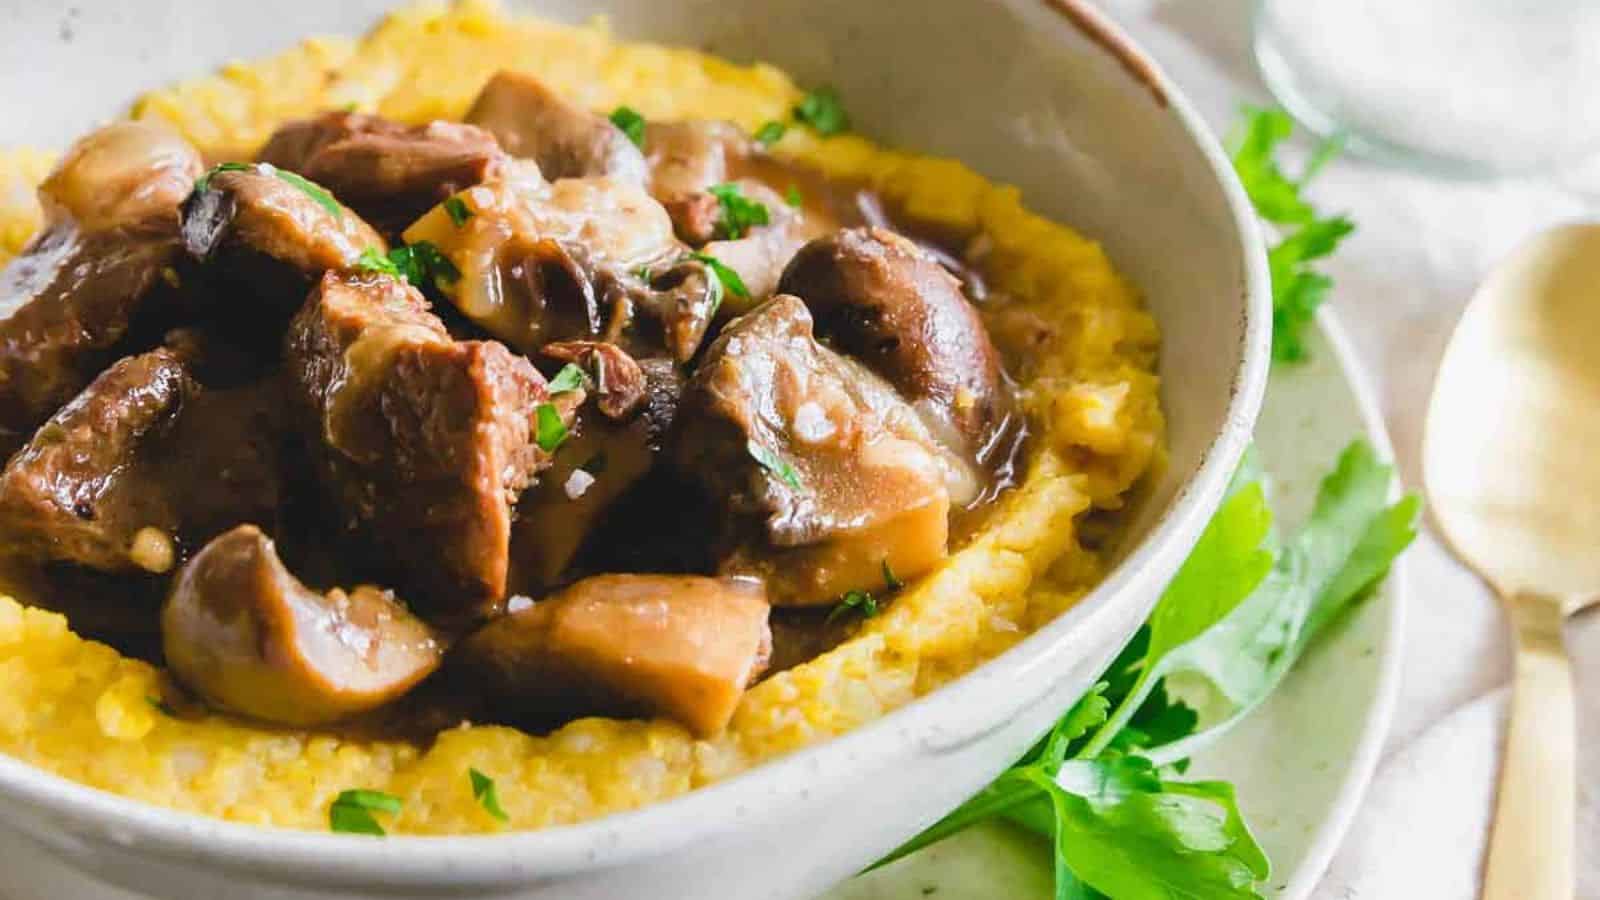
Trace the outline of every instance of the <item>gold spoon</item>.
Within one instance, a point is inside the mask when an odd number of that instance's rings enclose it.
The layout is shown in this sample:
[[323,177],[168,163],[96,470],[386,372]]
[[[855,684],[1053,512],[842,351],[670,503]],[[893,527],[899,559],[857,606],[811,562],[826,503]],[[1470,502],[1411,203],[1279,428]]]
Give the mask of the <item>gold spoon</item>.
[[1600,597],[1600,225],[1571,225],[1545,232],[1516,249],[1479,288],[1453,334],[1439,371],[1427,419],[1423,451],[1426,488],[1432,513],[1455,552],[1497,590],[1517,636],[1511,718],[1484,878],[1484,900],[1570,900],[1574,891],[1575,720],[1571,671],[1562,635],[1564,618]]

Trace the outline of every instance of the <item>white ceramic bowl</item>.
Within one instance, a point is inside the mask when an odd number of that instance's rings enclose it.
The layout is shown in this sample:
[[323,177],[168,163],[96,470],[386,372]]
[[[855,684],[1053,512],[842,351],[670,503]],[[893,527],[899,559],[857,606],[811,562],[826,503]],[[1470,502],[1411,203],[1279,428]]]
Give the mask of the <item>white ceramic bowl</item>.
[[[734,4],[724,0],[533,0],[512,5],[569,22],[605,12],[620,35],[705,47],[730,57],[772,60],[806,82],[838,85],[860,129],[887,144],[961,158],[989,176],[1021,187],[1028,205],[1103,241],[1117,265],[1139,285],[1166,333],[1161,363],[1170,433],[1170,467],[1154,490],[1119,566],[1077,607],[997,659],[949,686],[849,735],[667,803],[581,825],[493,837],[374,839],[254,828],[150,807],[65,781],[0,756],[0,853],[12,849],[0,890],[47,898],[126,897],[107,884],[164,898],[503,897],[532,898],[794,898],[811,896],[870,862],[987,782],[1025,749],[1088,684],[1141,621],[1215,507],[1251,431],[1266,381],[1271,313],[1265,264],[1253,216],[1222,152],[1177,89],[1103,17],[1075,0],[769,0]],[[67,7],[0,0],[0,95],[29,112],[0,120],[0,143],[61,143],[124,106],[134,92],[238,58],[271,52],[310,32],[361,32],[384,9],[383,1],[276,0],[269,4],[89,2]]]

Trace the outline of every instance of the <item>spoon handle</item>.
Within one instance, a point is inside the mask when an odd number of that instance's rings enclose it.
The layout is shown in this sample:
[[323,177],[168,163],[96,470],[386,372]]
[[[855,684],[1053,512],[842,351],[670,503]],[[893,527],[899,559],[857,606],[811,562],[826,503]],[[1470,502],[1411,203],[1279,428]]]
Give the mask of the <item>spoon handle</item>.
[[1486,867],[1483,900],[1570,900],[1574,894],[1575,716],[1571,670],[1562,635],[1564,611],[1560,597],[1525,593],[1504,598],[1516,632],[1517,642],[1512,710]]

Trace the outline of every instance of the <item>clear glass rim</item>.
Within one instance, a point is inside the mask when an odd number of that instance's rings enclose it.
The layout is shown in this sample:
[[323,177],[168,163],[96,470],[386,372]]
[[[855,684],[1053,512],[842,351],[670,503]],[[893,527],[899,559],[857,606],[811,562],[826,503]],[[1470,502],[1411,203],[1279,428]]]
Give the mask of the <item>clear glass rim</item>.
[[1251,17],[1251,55],[1257,73],[1275,101],[1304,127],[1321,138],[1338,140],[1347,152],[1363,159],[1424,174],[1463,180],[1478,180],[1559,173],[1577,167],[1600,154],[1600,138],[1572,152],[1526,162],[1504,162],[1481,157],[1439,154],[1387,139],[1368,130],[1347,123],[1314,101],[1300,88],[1293,68],[1283,56],[1272,48],[1272,42],[1264,25],[1266,0],[1255,0]]

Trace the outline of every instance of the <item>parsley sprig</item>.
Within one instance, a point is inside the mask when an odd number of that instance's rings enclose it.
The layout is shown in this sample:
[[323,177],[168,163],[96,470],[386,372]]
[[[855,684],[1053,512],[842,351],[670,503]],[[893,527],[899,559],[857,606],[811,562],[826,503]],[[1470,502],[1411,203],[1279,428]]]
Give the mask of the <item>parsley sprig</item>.
[[713,294],[712,306],[707,316],[715,316],[722,303],[726,292],[742,299],[748,299],[750,295],[749,291],[738,272],[711,255],[697,252],[689,254],[682,259],[699,261],[706,266],[710,279],[710,287]]
[[[1310,517],[1293,537],[1282,541],[1273,529],[1261,472],[1253,457],[1247,458],[1224,501],[1143,627],[1093,687],[1030,752],[981,792],[878,864],[883,865],[983,821],[1004,818],[1051,840],[1057,900],[1173,896],[1177,885],[1185,896],[1235,900],[1258,897],[1255,886],[1269,876],[1269,861],[1242,818],[1231,784],[1177,780],[1186,759],[1227,731],[1269,696],[1319,633],[1362,598],[1415,536],[1419,505],[1415,496],[1388,504],[1392,472],[1364,441],[1350,444],[1324,479]],[[1168,679],[1179,674],[1208,681],[1230,708],[1210,722],[1169,692]]]
[[747,443],[747,452],[766,470],[781,482],[796,490],[803,488],[801,478],[793,466],[779,454],[751,438]]
[[1295,362],[1306,358],[1303,334],[1332,286],[1331,278],[1313,268],[1313,262],[1331,255],[1355,225],[1343,215],[1324,216],[1304,197],[1304,190],[1320,168],[1339,151],[1338,141],[1324,141],[1296,179],[1285,174],[1277,159],[1277,148],[1294,133],[1292,119],[1280,110],[1247,109],[1245,123],[1234,143],[1233,162],[1237,174],[1259,216],[1276,229],[1279,239],[1268,251],[1273,301],[1273,358],[1278,361]]

